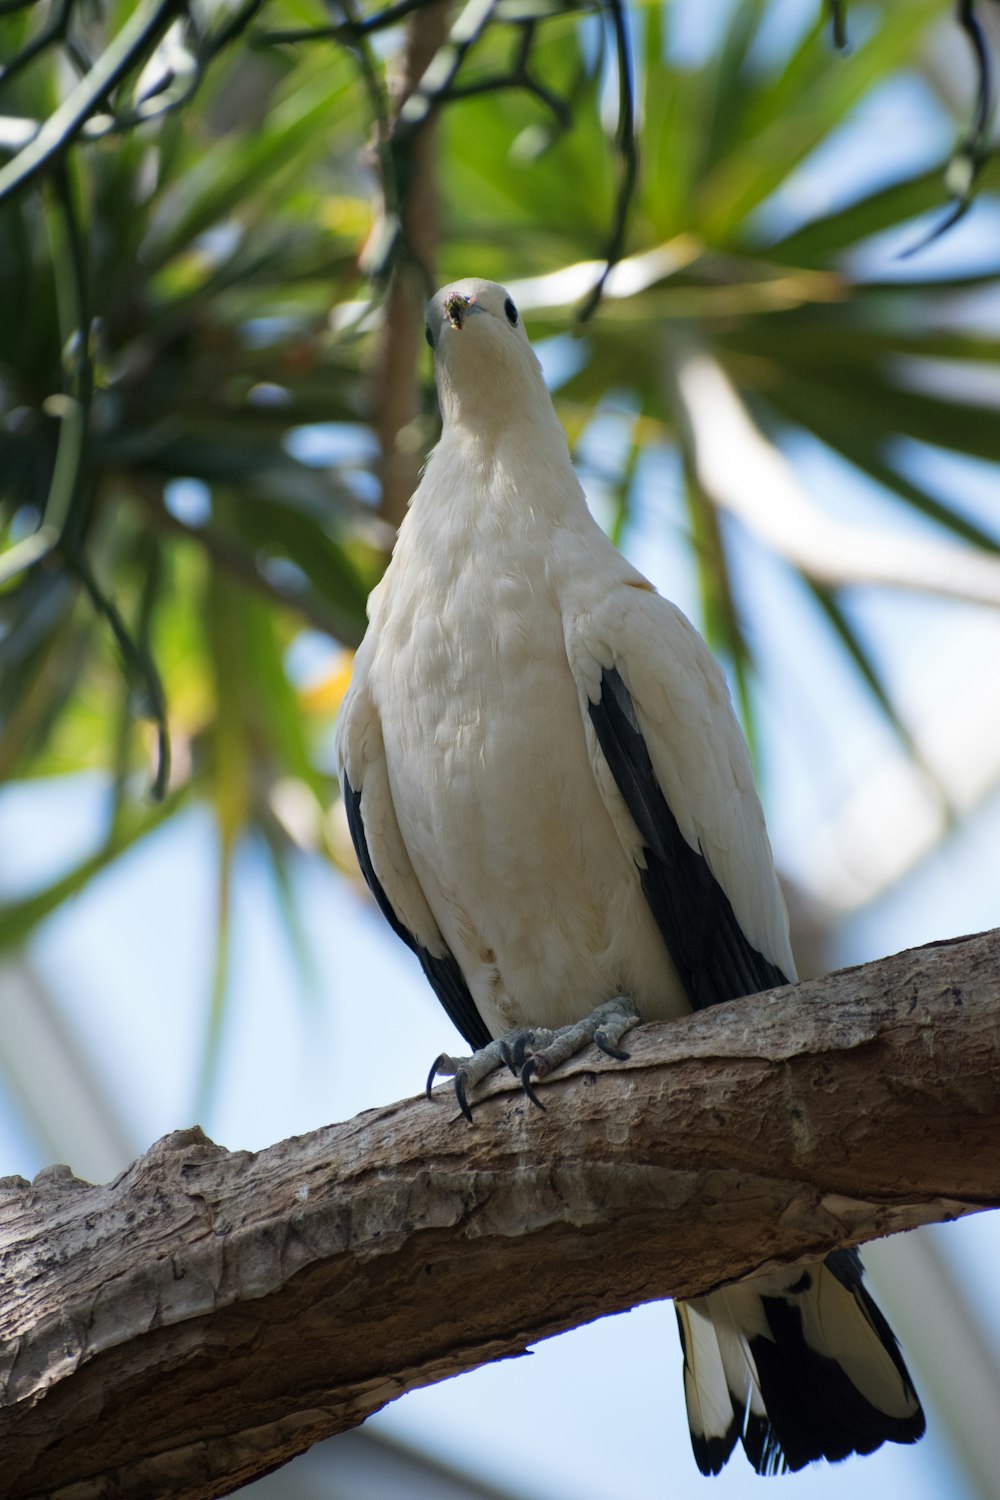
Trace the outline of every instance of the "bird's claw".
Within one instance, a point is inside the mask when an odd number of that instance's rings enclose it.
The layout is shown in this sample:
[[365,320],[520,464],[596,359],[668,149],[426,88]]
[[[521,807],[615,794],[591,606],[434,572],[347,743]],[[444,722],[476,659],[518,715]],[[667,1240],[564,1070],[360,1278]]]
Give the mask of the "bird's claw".
[[455,1095],[460,1111],[468,1121],[472,1121],[472,1111],[468,1099],[468,1090],[474,1087],[497,1068],[505,1059],[503,1043],[506,1039],[496,1039],[467,1058],[456,1058],[443,1053],[436,1058],[429,1073],[426,1086],[427,1098],[431,1098],[435,1081],[439,1075],[452,1076]]
[[427,1079],[425,1087],[425,1094],[429,1102],[432,1097],[432,1091],[439,1072],[446,1071],[442,1066],[447,1060],[447,1054],[441,1053],[435,1060],[431,1066]]
[[620,996],[596,1008],[591,1015],[578,1022],[553,1030],[538,1028],[521,1028],[496,1039],[467,1058],[454,1058],[446,1054],[439,1055],[429,1073],[426,1088],[428,1099],[439,1074],[453,1076],[455,1097],[462,1115],[471,1123],[472,1109],[468,1099],[469,1091],[503,1064],[517,1078],[529,1100],[540,1109],[545,1109],[533,1086],[533,1081],[544,1078],[563,1062],[575,1055],[591,1042],[608,1056],[618,1061],[627,1061],[630,1054],[618,1045],[622,1036],[641,1020],[633,1002]]
[[523,1091],[529,1100],[544,1113],[545,1107],[532,1086],[531,1078],[534,1073],[539,1077],[544,1076],[544,1070],[539,1069],[537,1060],[533,1055],[525,1061],[519,1073],[519,1080]]
[[467,1075],[465,1070],[459,1070],[454,1077],[454,1088],[456,1097],[460,1110],[468,1122],[472,1124],[472,1112],[467,1099],[466,1090]]
[[629,1060],[631,1055],[628,1051],[614,1045],[609,1040],[606,1033],[603,1029],[598,1029],[595,1033],[593,1039],[595,1045],[599,1050],[612,1059],[623,1062]]
[[[514,1076],[519,1076],[525,1062],[538,1040],[540,1033],[534,1028],[521,1028],[498,1039],[503,1061]],[[547,1032],[543,1034],[547,1037],[552,1034]]]

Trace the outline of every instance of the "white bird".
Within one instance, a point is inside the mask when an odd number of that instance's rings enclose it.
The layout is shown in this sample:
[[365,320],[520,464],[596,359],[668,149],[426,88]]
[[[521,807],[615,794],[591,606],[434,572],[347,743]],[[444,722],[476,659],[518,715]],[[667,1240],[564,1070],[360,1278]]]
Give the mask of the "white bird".
[[[522,1063],[525,1086],[592,1038],[615,1055],[620,1036],[638,1021],[667,1018],[795,979],[788,925],[748,754],[721,671],[692,625],[610,544],[589,511],[538,364],[509,294],[495,283],[470,278],[442,289],[429,305],[427,334],[434,351],[443,429],[399,532],[391,564],[369,600],[369,625],[338,720],[337,750],[348,817],[362,872],[387,921],[415,953],[448,1014],[475,1052],[471,1059],[440,1058],[431,1073],[455,1073],[459,1103],[468,1115],[467,1090],[502,1060]],[[836,1252],[821,1264],[753,1279],[677,1305],[692,1446],[702,1473],[718,1473],[739,1439],[757,1472],[772,1473],[920,1437],[925,1419],[894,1336],[865,1288],[857,1252]]]

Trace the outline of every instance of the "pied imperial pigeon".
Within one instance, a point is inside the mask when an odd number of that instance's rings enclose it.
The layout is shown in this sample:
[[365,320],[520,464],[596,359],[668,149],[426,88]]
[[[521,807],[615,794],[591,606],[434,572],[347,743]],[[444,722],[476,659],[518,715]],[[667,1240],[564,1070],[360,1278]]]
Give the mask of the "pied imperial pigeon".
[[[468,278],[438,291],[427,310],[443,427],[399,532],[391,563],[369,600],[369,624],[338,719],[337,752],[348,819],[362,872],[387,922],[417,956],[433,989],[475,1055],[439,1058],[431,1074],[453,1074],[462,1112],[469,1114],[468,1091],[502,1061],[517,1066],[526,1086],[591,1041],[618,1056],[620,1039],[636,1022],[668,1018],[795,980],[788,925],[748,754],[721,671],[694,627],[615,548],[591,516],[539,366],[513,301],[499,284]],[[756,1471],[771,1474],[919,1438],[925,1418],[893,1333],[863,1284],[858,1253],[838,1250],[820,1264],[772,1272],[677,1304],[694,1459],[704,1474],[719,1473],[739,1439]]]

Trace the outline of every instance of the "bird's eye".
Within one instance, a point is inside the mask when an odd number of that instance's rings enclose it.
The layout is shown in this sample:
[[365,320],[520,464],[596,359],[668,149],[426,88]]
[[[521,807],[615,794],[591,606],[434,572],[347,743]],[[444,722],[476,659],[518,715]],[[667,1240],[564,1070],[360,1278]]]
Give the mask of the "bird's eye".
[[424,333],[426,342],[432,351],[434,348],[434,342],[433,337],[429,323],[425,325],[425,329]]
[[516,307],[511,298],[507,297],[505,301],[504,306],[504,311],[511,326],[516,326],[518,321],[518,312]]

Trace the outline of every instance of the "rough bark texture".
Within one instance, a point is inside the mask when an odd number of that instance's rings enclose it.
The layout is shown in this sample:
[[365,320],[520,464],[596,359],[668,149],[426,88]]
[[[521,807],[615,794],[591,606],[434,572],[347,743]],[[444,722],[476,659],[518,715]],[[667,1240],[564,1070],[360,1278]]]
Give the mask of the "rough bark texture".
[[851,1242],[1000,1204],[1000,932],[919,950],[633,1033],[631,1062],[617,1065],[590,1052],[543,1084],[544,1114],[504,1079],[492,1084],[471,1128],[458,1117],[447,1088],[251,1154],[226,1152],[192,1129],[166,1137],[109,1186],[86,1186],[62,1168],[0,1182],[0,1494],[9,1498],[210,1500],[275,1467],[320,1438],[352,1426],[401,1392],[523,1349],[537,1339],[647,1299],[700,1292],[721,1281]]

